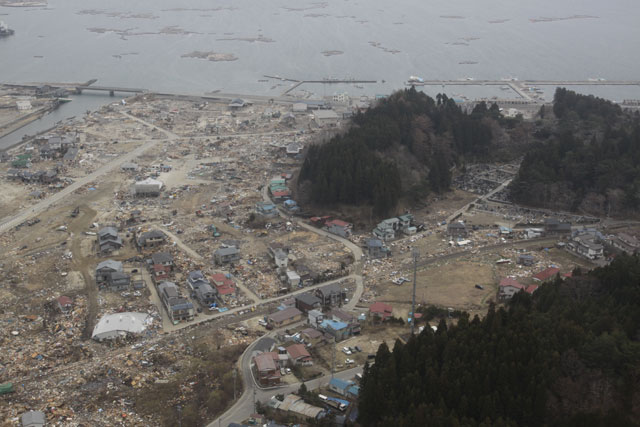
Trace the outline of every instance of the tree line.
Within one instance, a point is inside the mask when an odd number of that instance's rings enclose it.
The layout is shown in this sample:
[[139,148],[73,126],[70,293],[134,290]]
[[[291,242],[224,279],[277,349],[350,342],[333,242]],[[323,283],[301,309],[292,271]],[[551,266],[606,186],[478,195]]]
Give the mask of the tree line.
[[315,204],[331,204],[340,203],[354,205],[368,204],[374,206],[376,214],[381,216],[392,213],[401,198],[420,199],[432,192],[439,193],[449,190],[451,182],[451,167],[463,158],[482,158],[488,155],[492,141],[491,120],[499,117],[498,107],[481,103],[468,115],[453,100],[440,93],[435,100],[412,87],[393,94],[365,112],[357,114],[353,119],[353,125],[347,133],[333,137],[327,144],[313,145],[307,152],[298,180],[298,185],[310,185],[309,197]]
[[397,340],[392,352],[384,343],[380,346],[373,365],[365,367],[359,400],[359,424],[369,426],[411,426],[428,424],[435,426],[613,426],[636,426],[640,416],[640,258],[636,256],[621,256],[608,266],[582,276],[577,270],[573,278],[564,281],[559,278],[542,286],[532,297],[523,292],[516,294],[506,308],[490,308],[485,318],[461,316],[454,327],[441,321],[435,334],[428,328],[404,344]]
[[640,207],[640,119],[637,114],[623,113],[619,106],[608,101],[591,96],[580,95],[559,87],[554,98],[554,113],[559,120],[550,133],[527,150],[516,178],[510,186],[511,196],[516,203],[570,210],[580,210],[595,214],[607,214],[632,213]]

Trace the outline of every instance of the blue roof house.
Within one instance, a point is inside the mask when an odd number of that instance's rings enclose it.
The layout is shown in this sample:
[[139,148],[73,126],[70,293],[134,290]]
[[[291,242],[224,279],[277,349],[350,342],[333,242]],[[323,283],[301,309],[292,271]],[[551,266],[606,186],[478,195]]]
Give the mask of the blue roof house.
[[334,392],[343,396],[347,396],[347,391],[352,385],[352,383],[347,381],[336,378],[332,378],[329,383],[329,390],[333,391]]
[[327,333],[333,336],[337,342],[341,341],[347,338],[351,335],[351,330],[348,324],[343,322],[337,321],[330,319],[326,319],[321,322],[320,327],[323,330]]

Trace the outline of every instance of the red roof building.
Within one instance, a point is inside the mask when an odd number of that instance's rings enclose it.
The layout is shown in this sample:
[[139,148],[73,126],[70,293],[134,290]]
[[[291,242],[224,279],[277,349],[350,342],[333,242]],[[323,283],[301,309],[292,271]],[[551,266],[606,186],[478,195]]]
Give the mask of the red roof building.
[[525,287],[525,286],[521,284],[516,280],[507,276],[500,281],[499,287],[504,287],[511,286],[521,290],[526,288]]
[[526,287],[518,282],[518,281],[510,277],[506,277],[500,280],[499,286],[498,297],[500,299],[510,299],[514,295],[519,292],[526,289]]
[[228,295],[236,293],[236,288],[234,282],[221,273],[211,275],[211,279],[217,290],[220,295]]
[[340,227],[351,228],[352,226],[353,225],[349,223],[339,219],[336,219],[328,221],[324,224],[327,226],[331,226],[332,225]]
[[287,190],[282,190],[284,191],[274,191],[272,194],[275,199],[285,199],[289,198],[291,193]]
[[154,278],[159,281],[165,280],[168,279],[171,271],[171,267],[166,265],[160,264],[154,264],[153,266],[153,270]]
[[533,279],[538,281],[543,282],[553,277],[560,272],[560,269],[555,267],[550,267],[533,276]]
[[254,358],[258,379],[261,384],[269,386],[279,384],[281,379],[280,370],[276,366],[272,353],[263,353],[254,357]]
[[303,344],[294,344],[286,348],[286,351],[294,365],[302,364],[303,365],[307,365],[312,364],[312,357]]
[[528,294],[533,294],[539,287],[538,285],[532,284],[528,286],[527,286],[525,290],[525,292],[530,293]]
[[376,315],[384,320],[392,316],[392,311],[393,309],[391,305],[381,302],[376,302],[370,306],[369,311],[370,315]]

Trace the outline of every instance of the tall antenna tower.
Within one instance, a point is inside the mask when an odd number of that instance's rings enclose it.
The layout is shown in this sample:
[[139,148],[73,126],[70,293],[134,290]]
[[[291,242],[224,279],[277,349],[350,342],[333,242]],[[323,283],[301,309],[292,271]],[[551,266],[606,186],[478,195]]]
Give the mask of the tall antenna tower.
[[412,303],[411,322],[411,334],[414,335],[415,331],[415,313],[416,291],[417,267],[417,260],[419,256],[418,250],[414,248],[412,251],[413,258],[414,260],[413,281]]

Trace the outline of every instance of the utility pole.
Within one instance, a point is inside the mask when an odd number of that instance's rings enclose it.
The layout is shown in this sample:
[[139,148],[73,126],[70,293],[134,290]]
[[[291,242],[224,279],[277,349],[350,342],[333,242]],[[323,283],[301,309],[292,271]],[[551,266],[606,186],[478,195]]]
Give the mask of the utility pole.
[[256,390],[254,386],[253,391],[253,412],[255,413],[257,412],[256,403]]
[[415,248],[411,251],[414,259],[413,282],[412,302],[411,325],[411,334],[414,335],[415,327],[415,311],[416,291],[417,269],[417,260],[419,256],[419,251]]
[[336,352],[335,342],[333,343],[332,352],[332,363],[331,372],[331,376],[332,380],[334,378],[335,366],[335,350]]
[[234,390],[234,395],[233,393],[234,399],[235,402],[236,398],[236,381],[237,373],[237,369],[236,367],[233,371]]

